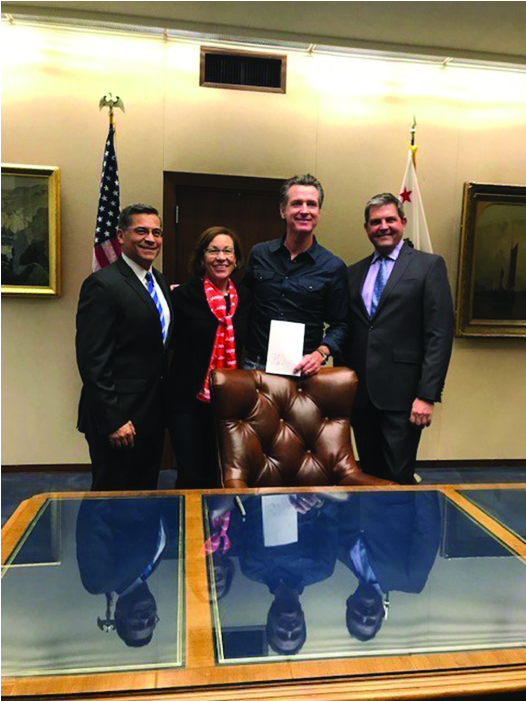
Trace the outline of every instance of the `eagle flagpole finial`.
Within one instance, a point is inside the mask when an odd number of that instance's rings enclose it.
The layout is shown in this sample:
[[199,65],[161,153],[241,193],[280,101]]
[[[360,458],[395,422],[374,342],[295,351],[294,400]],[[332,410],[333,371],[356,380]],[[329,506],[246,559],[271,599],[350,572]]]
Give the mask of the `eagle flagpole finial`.
[[99,104],[99,109],[101,110],[105,107],[109,107],[109,115],[110,125],[114,126],[113,125],[113,112],[114,108],[118,108],[125,112],[125,108],[122,100],[118,95],[114,98],[111,92],[108,92],[100,99]]

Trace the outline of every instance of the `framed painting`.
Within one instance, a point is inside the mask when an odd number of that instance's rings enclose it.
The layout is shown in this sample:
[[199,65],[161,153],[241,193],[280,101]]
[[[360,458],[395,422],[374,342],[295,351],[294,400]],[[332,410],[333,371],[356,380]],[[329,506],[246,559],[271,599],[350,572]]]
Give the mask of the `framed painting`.
[[526,186],[473,183],[465,183],[464,187],[459,268],[457,294],[457,312],[456,335],[460,337],[526,337]]
[[60,295],[60,172],[57,166],[33,166],[1,164],[1,191],[2,201],[1,228],[2,296],[56,297]]

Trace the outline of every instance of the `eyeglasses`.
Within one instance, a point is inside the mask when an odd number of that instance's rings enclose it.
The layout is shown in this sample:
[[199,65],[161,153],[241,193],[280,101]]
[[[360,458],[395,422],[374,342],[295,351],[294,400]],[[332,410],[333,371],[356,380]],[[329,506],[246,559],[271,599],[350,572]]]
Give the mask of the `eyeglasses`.
[[216,258],[221,254],[228,258],[235,257],[235,249],[231,247],[227,247],[223,249],[219,249],[215,247],[205,248],[205,253],[211,257]]
[[155,238],[163,238],[163,231],[157,228],[153,229],[149,229],[146,227],[137,227],[135,228],[130,228],[127,230],[132,232],[138,236],[145,237],[151,233]]

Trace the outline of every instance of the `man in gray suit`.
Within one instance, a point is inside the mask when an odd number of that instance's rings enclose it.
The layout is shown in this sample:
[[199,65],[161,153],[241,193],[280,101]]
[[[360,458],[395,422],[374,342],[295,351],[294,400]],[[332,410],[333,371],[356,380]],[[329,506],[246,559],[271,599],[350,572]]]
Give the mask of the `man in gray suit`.
[[451,353],[454,322],[453,307],[445,263],[442,257],[417,250],[402,239],[407,220],[398,199],[388,192],[371,197],[365,208],[365,230],[375,250],[372,255],[349,267],[350,311],[350,335],[346,363],[358,374],[359,386],[352,418],[352,423],[362,468],[365,473],[404,484],[413,484],[417,451],[422,429],[431,424],[434,403],[440,401]]

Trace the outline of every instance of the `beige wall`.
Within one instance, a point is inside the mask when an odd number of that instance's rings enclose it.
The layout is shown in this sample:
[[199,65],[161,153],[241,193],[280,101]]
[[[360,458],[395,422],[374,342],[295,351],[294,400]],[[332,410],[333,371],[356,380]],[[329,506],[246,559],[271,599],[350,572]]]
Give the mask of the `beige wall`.
[[[143,199],[162,207],[162,170],[278,177],[309,170],[321,177],[328,194],[318,235],[322,242],[351,263],[370,252],[361,224],[363,203],[372,193],[399,188],[405,166],[408,129],[413,113],[418,116],[418,171],[434,248],[446,258],[453,289],[456,280],[462,183],[468,181],[524,184],[526,156],[526,75],[517,73],[478,69],[440,68],[427,65],[290,53],[288,61],[288,93],[283,95],[200,88],[198,84],[199,48],[197,44],[87,32],[2,25],[2,162],[58,165],[62,176],[62,297],[55,300],[4,299],[2,305],[2,464],[88,463],[84,440],[75,431],[76,407],[80,386],[74,358],[74,318],[80,284],[90,270],[93,231],[103,143],[107,132],[107,114],[98,112],[98,99],[109,90],[123,98],[127,113],[117,113],[117,141],[122,203]],[[445,396],[432,428],[424,434],[420,455],[422,459],[462,459],[525,458],[526,445],[519,408],[526,400],[526,366],[522,340],[456,340]]]

